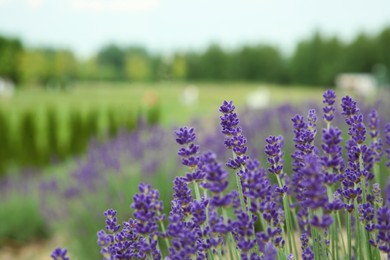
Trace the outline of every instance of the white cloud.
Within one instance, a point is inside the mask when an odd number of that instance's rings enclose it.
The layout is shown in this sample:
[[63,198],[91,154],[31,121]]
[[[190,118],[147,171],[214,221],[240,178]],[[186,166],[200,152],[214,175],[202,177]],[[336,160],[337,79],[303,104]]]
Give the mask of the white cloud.
[[153,9],[159,4],[159,0],[71,0],[71,8],[75,10],[93,12],[104,12],[108,11],[121,12],[146,11]]
[[42,6],[44,4],[45,0],[26,0],[27,5],[32,8],[38,8]]

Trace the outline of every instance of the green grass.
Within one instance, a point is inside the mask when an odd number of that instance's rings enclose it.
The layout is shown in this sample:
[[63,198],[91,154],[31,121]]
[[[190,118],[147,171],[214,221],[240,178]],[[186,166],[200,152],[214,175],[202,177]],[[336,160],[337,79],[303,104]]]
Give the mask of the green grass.
[[[124,109],[136,109],[148,107],[145,101],[146,96],[155,94],[161,107],[162,113],[162,120],[163,124],[181,123],[185,122],[194,115],[206,115],[216,110],[223,100],[234,100],[239,107],[243,107],[245,103],[246,98],[256,90],[261,89],[266,89],[270,91],[270,97],[271,105],[278,104],[288,101],[297,102],[310,98],[321,99],[321,93],[324,89],[294,86],[288,86],[268,85],[252,83],[203,83],[199,84],[177,83],[179,82],[171,83],[80,83],[66,91],[58,92],[48,91],[38,88],[23,88],[16,91],[13,98],[1,100],[0,107],[16,113],[21,110],[28,110],[43,109],[49,106],[58,107],[65,111],[73,108],[77,108],[83,111],[98,107],[103,110],[109,107],[114,107],[119,110]],[[181,96],[183,89],[189,85],[194,85],[198,87],[199,91],[199,98],[197,104],[190,106],[183,104]]]

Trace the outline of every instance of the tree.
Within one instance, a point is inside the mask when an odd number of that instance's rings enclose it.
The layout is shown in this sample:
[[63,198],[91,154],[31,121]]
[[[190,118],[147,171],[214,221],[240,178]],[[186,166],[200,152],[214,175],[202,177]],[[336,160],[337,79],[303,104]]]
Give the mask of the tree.
[[186,56],[178,53],[177,53],[173,56],[172,61],[171,67],[172,73],[172,78],[176,80],[182,80],[186,79],[187,75],[187,62],[185,57]]
[[132,81],[147,81],[151,79],[151,74],[152,72],[150,59],[148,54],[146,50],[142,48],[138,47],[132,47],[127,49],[126,54],[124,70],[125,70],[126,78]]
[[203,55],[201,55],[200,59],[201,69],[200,67],[202,79],[211,80],[226,80],[228,77],[228,67],[229,67],[227,54],[218,45],[214,44],[207,49]]
[[352,72],[367,72],[365,73],[371,72],[374,66],[378,61],[377,51],[377,46],[375,40],[364,33],[360,33],[354,40],[352,43],[347,46],[344,58],[344,67],[347,71]]
[[102,79],[107,80],[120,80],[124,79],[125,54],[124,50],[115,45],[111,44],[111,45],[106,46],[99,51],[97,57],[97,62],[101,73]]
[[20,58],[23,52],[23,47],[20,41],[17,39],[8,38],[0,36],[0,77],[8,78],[15,82],[20,82],[20,73],[19,68]]
[[283,80],[285,73],[284,62],[279,50],[271,46],[261,45],[257,46],[245,46],[237,52],[236,57],[234,60],[235,65],[236,77],[241,80],[258,81],[275,82],[279,82]]

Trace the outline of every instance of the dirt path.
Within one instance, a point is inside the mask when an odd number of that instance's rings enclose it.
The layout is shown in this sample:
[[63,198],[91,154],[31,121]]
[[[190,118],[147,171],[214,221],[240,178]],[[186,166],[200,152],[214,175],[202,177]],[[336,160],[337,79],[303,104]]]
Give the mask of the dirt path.
[[61,245],[61,241],[64,240],[59,237],[53,237],[52,239],[43,241],[38,241],[34,242],[24,245],[11,245],[0,248],[0,259],[3,260],[48,260],[52,259],[50,256],[51,252],[57,247]]

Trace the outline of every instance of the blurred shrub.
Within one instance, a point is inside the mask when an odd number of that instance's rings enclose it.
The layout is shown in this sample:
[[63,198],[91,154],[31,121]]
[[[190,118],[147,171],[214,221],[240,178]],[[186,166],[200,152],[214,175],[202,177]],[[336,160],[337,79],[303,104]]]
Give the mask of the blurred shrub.
[[[40,110],[36,109],[32,110],[21,110],[15,115],[16,119],[13,123],[15,126],[11,128],[10,111],[0,108],[0,176],[5,173],[10,166],[15,166],[18,168],[29,166],[43,166],[53,161],[53,159],[60,160],[83,153],[84,152],[91,138],[96,136],[101,139],[116,135],[121,127],[130,130],[132,130],[137,127],[139,112],[113,107],[106,108],[105,110],[96,108],[86,111],[76,108],[65,110],[53,106]],[[160,120],[160,106],[155,106],[146,110],[146,122],[149,124],[157,124]]]
[[2,198],[0,214],[0,220],[2,224],[0,226],[0,247],[5,244],[20,244],[27,243],[33,240],[46,238],[49,234],[47,224],[38,206],[37,200],[33,197],[29,196],[18,195],[14,195],[6,199]]

